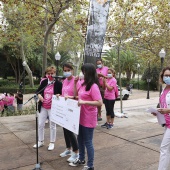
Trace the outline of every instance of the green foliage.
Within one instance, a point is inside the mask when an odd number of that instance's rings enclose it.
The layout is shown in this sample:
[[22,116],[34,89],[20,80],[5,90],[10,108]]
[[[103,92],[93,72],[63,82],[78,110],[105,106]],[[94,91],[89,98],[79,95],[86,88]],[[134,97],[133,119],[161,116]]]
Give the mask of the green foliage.
[[[19,84],[15,83],[13,78],[9,78],[7,79],[0,79],[0,93],[8,92],[15,93],[16,93],[16,92],[19,88]],[[34,93],[35,93],[35,92],[37,89],[39,85],[39,80],[36,81],[37,85],[33,88],[30,88],[29,85],[26,85],[25,88],[25,94]]]
[[128,82],[129,81],[131,80],[131,76],[133,72],[136,72],[137,68],[138,59],[134,52],[133,52],[128,49],[125,51],[121,51],[120,56],[120,62],[121,68],[121,72],[125,72],[127,77]]
[[15,107],[15,112],[9,112],[8,110],[4,110],[4,113],[1,112],[0,115],[0,117],[14,116],[27,115],[35,114],[36,110],[35,108],[35,104],[32,102],[28,107],[24,107],[22,111],[17,111]]
[[[135,53],[132,51],[128,49],[120,51],[120,63],[121,73],[126,73],[127,78],[125,78],[129,81],[130,81],[132,73],[136,73],[137,71],[137,63],[139,62],[137,57]],[[104,57],[102,58],[107,66],[115,69],[116,73],[118,73],[118,58],[117,49],[115,48],[107,51],[106,52],[106,53]]]
[[116,71],[116,73],[118,69],[117,68],[117,50],[115,49],[109,49],[111,50],[107,50],[106,53],[105,53],[103,58],[102,58],[105,64],[106,65],[110,68],[114,68]]
[[[10,87],[2,86],[4,87],[0,87],[0,93],[8,92],[15,93],[16,93],[17,89],[19,89],[19,87],[17,86]],[[34,87],[35,88],[30,88],[26,87],[25,90],[25,94],[27,94],[36,93],[34,92],[38,89]]]
[[158,90],[159,80],[160,67],[159,69],[157,66],[152,66],[154,67],[149,68],[151,69],[147,68],[146,67],[146,71],[145,69],[143,76],[142,74],[142,80],[146,82],[147,84],[147,79],[151,78],[149,79],[151,79],[150,86],[152,90]]
[[[147,83],[144,81],[143,80],[139,80],[139,90],[147,90]],[[133,84],[133,88],[136,89],[138,89],[138,80],[134,79],[133,78],[130,82],[130,84]],[[153,89],[149,88],[151,89],[149,90],[155,90]]]

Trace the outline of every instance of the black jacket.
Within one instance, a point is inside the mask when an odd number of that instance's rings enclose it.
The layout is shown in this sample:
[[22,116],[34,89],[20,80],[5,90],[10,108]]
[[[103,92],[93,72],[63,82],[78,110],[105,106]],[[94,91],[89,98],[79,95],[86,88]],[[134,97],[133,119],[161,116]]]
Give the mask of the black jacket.
[[[46,79],[42,81],[40,85],[36,91],[37,96],[39,94],[41,94],[43,98],[44,96],[44,91],[48,84],[48,79]],[[57,80],[55,80],[54,85],[54,95],[57,94],[61,94],[62,92],[62,83]],[[40,113],[41,109],[42,103],[43,102],[39,101],[38,106],[38,110]]]

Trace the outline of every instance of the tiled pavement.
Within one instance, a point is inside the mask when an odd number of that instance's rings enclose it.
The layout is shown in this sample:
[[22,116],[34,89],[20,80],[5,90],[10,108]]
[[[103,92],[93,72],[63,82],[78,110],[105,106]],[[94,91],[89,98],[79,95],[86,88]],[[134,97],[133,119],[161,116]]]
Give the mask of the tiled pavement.
[[[142,96],[136,97],[139,93],[136,89],[127,101],[123,101],[123,105],[124,111],[128,114],[128,118],[115,118],[115,125],[113,129],[108,130],[100,127],[101,124],[105,122],[105,112],[103,106],[103,121],[99,122],[99,123],[95,130],[94,135],[95,159],[94,163],[95,167],[95,170],[156,170],[158,165],[159,155],[159,149],[164,129],[155,121],[155,117],[145,112],[145,109],[150,106],[155,106],[158,100],[158,93],[152,92],[153,96],[149,100],[144,97],[146,92],[140,91],[141,95]],[[35,142],[35,115],[24,115],[26,116],[0,117],[0,170],[10,170],[14,169],[21,170],[27,170],[34,169],[36,164],[36,150],[32,147]],[[48,124],[46,124],[45,137],[45,146],[39,149],[39,159],[41,163],[41,168],[44,170],[81,170],[83,167],[70,167],[67,162],[67,158],[62,158],[58,155],[65,149],[65,145],[62,128],[57,125],[57,139],[55,145],[55,149],[52,151],[48,151],[47,147],[49,143],[49,131]],[[115,111],[119,111],[120,102],[116,100]]]

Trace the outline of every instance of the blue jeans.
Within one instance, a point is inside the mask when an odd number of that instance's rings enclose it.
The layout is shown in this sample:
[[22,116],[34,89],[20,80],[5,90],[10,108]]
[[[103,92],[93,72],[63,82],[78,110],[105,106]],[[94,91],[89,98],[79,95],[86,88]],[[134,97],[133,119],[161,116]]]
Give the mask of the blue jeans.
[[79,125],[79,133],[78,137],[79,153],[79,158],[81,161],[85,160],[85,147],[86,147],[88,159],[87,164],[88,167],[93,167],[94,157],[94,153],[93,140],[93,136],[94,128],[91,128],[85,127],[81,125]]

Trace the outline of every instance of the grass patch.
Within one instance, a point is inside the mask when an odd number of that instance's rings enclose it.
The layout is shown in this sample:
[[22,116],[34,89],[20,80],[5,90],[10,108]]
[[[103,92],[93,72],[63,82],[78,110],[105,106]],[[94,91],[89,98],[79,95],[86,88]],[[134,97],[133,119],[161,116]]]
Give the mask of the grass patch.
[[1,117],[14,116],[27,115],[31,115],[36,113],[35,105],[32,104],[26,107],[24,106],[22,111],[18,111],[15,107],[15,111],[14,112],[10,111],[9,112],[6,108],[3,113],[1,111],[0,116]]

